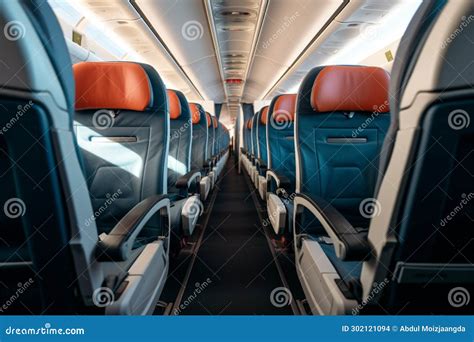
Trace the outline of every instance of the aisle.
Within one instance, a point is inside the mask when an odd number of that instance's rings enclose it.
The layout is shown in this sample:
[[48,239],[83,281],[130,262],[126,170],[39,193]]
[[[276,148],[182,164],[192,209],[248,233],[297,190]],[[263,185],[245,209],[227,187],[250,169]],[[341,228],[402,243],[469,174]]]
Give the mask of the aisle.
[[283,286],[260,224],[254,203],[243,175],[238,175],[233,159],[230,157],[223,174],[223,178],[219,185],[219,190],[199,251],[180,305],[179,314],[184,315],[224,315],[241,314],[252,315],[273,314],[292,314],[291,306],[287,305],[280,307],[277,301],[276,306],[272,304],[271,294],[274,289]]

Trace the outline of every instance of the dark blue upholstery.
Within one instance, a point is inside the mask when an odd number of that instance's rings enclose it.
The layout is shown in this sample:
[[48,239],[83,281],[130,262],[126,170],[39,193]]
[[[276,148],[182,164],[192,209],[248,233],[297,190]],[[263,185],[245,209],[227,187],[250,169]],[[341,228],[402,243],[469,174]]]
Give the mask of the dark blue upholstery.
[[249,153],[252,149],[251,142],[251,128],[250,128],[247,126],[249,122],[250,119],[249,118],[246,122],[245,120],[245,124],[243,128],[243,137],[244,147]]
[[[99,108],[88,110],[76,111],[75,116],[74,129],[81,151],[83,166],[89,189],[94,210],[102,213],[95,219],[100,232],[108,233],[127,212],[142,200],[150,196],[166,193],[167,188],[165,174],[169,138],[167,133],[169,124],[168,105],[165,86],[157,72],[150,65],[140,64],[146,72],[150,82],[152,91],[152,100],[148,108],[142,112],[127,110],[105,114],[113,122],[110,127],[99,127],[97,118],[95,114],[100,110],[109,110],[109,108]],[[136,141],[122,142],[104,142],[93,139],[98,138],[136,137]],[[103,209],[104,205],[110,198],[114,200]]]
[[208,152],[208,158],[211,158],[215,156],[214,149],[214,137],[215,131],[213,126],[212,119],[211,115],[207,112],[206,113],[206,122],[208,126],[208,134],[207,138]]
[[[374,196],[374,190],[378,174],[379,154],[390,123],[390,113],[380,113],[356,112],[348,113],[340,112],[320,113],[313,110],[310,100],[312,88],[316,77],[324,67],[318,67],[311,70],[301,84],[298,95],[296,114],[296,134],[300,173],[299,192],[305,193],[323,198],[330,203],[344,215],[355,227],[367,227],[369,220],[361,216],[359,209],[361,201]],[[312,233],[325,234],[324,230],[320,227],[314,229]],[[367,142],[357,142],[353,138],[365,138]],[[313,221],[304,219],[302,222],[305,226]],[[335,139],[349,139],[348,141],[338,140],[331,140]],[[366,94],[371,95],[369,89]],[[357,130],[363,127],[361,131]]]
[[259,110],[252,118],[251,138],[252,151],[251,149],[251,151],[252,155],[256,158],[258,158],[259,157],[258,153],[258,149],[257,126],[257,122],[260,111]]
[[267,145],[266,128],[266,124],[262,122],[262,116],[264,112],[262,109],[258,114],[257,121],[256,119],[257,129],[257,133],[258,151],[259,159],[261,159],[266,166],[268,162],[267,159]]
[[180,91],[174,90],[178,97],[181,107],[181,114],[178,118],[170,120],[170,139],[168,159],[168,194],[175,194],[180,192],[176,187],[176,180],[191,170],[190,169],[192,136],[192,123],[191,114],[188,102],[184,94]]
[[279,174],[286,176],[289,180],[291,184],[288,190],[286,191],[295,192],[296,178],[295,149],[294,140],[294,122],[289,120],[282,122],[277,122],[274,117],[274,105],[281,95],[275,97],[270,103],[268,118],[266,127],[267,131],[268,145],[269,152],[268,159],[268,168],[274,170]]
[[208,128],[205,110],[201,105],[195,104],[199,110],[199,123],[193,123],[193,132],[191,158],[191,169],[195,170],[199,170],[203,169],[205,162],[209,159],[208,152]]

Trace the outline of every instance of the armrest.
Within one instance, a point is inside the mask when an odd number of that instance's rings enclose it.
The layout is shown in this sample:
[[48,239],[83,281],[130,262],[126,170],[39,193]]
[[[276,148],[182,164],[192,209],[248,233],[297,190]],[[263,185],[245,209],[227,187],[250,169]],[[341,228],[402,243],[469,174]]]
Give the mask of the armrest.
[[161,209],[166,208],[169,210],[170,201],[166,195],[158,195],[147,198],[139,203],[130,210],[116,225],[108,234],[102,234],[96,250],[96,256],[99,261],[122,261],[127,260],[129,256],[134,243],[139,233],[150,219]]
[[260,175],[264,175],[267,169],[267,167],[265,161],[259,158],[256,158],[255,160],[255,164]]
[[321,198],[317,198],[304,194],[296,194],[294,201],[294,209],[296,213],[298,206],[302,206],[308,209],[320,222],[332,240],[336,255],[340,259],[346,261],[361,261],[365,260],[370,256],[372,249],[367,239],[368,235],[367,230],[359,231],[350,224],[341,213],[325,200]]
[[178,179],[176,183],[176,188],[185,190],[188,192],[192,185],[200,181],[201,177],[201,173],[200,172],[196,170],[192,170]]
[[209,159],[205,161],[204,166],[205,168],[212,169],[212,168],[215,164],[216,160],[216,157],[213,157],[209,158]]
[[277,186],[277,188],[282,188],[286,190],[288,190],[291,185],[290,179],[289,178],[273,169],[268,169],[266,173],[267,177],[267,184],[271,183],[270,182],[270,178],[274,179]]

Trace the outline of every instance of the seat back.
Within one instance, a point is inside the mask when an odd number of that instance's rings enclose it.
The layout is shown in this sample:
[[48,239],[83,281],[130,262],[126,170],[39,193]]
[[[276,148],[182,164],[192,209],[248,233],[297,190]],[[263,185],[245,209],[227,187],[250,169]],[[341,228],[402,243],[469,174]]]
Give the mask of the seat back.
[[169,136],[169,121],[166,89],[158,74],[151,66],[129,62],[83,62],[73,66],[76,83],[76,108],[74,128],[82,156],[84,169],[94,210],[98,214],[94,217],[100,232],[108,233],[126,213],[142,200],[153,195],[162,194],[167,192],[166,167]]
[[395,95],[391,107],[395,109],[391,128],[394,140],[388,138],[385,143],[387,155],[375,204],[379,209],[372,219],[369,231],[369,241],[374,250],[372,258],[363,264],[361,279],[364,298],[368,298],[373,292],[374,283],[386,281],[386,286],[373,297],[374,307],[382,307],[397,313],[448,313],[457,314],[472,313],[473,303],[469,300],[474,286],[474,234],[472,221],[474,216],[474,183],[472,179],[474,172],[474,115],[474,68],[470,55],[466,50],[467,41],[474,39],[474,28],[468,25],[464,27],[462,36],[451,41],[451,33],[459,26],[459,18],[469,17],[474,9],[474,4],[470,2],[425,2],[419,9],[402,40],[393,69],[396,76],[392,83],[391,93]]
[[[365,215],[360,213],[359,206],[365,200],[373,197],[374,189],[378,174],[378,166],[380,150],[390,122],[388,97],[389,75],[385,70],[375,67],[351,66],[325,66],[312,69],[303,81],[298,94],[295,121],[296,171],[296,191],[324,198],[343,214],[354,226],[367,228],[369,219]],[[320,226],[310,229],[310,233],[325,233]],[[308,222],[302,219],[303,229]]]
[[95,224],[84,226],[85,219],[94,216],[72,127],[74,95],[74,82],[70,59],[60,26],[47,2],[41,1],[0,2],[0,27],[10,27],[0,37],[0,71],[0,185],[1,189],[0,234],[0,302],[5,303],[21,290],[22,296],[9,304],[8,315],[20,312],[43,314],[72,312],[92,295],[92,289],[100,285],[103,279],[102,269],[91,265],[98,237]]
[[296,173],[294,135],[294,119],[297,94],[285,94],[276,96],[270,103],[268,119],[266,124],[268,153],[267,162],[268,168],[285,175],[291,181],[291,190],[295,191]]
[[251,143],[251,118],[249,118],[245,123],[244,127],[243,128],[244,143],[244,147],[246,150],[246,151],[250,152],[252,148]]
[[205,162],[207,161],[210,156],[208,156],[208,127],[205,110],[200,104],[190,103],[190,108],[192,115],[193,131],[191,159],[191,169],[200,170],[204,167]]
[[184,175],[190,171],[192,140],[192,121],[190,107],[186,98],[182,92],[175,90],[167,90],[169,103],[170,119],[170,141],[168,157],[168,193],[180,193],[176,187],[176,182],[180,176]]
[[258,149],[259,153],[258,154],[260,159],[267,165],[267,145],[266,126],[268,117],[269,107],[265,106],[259,113],[257,121],[257,141]]
[[260,109],[252,118],[251,121],[251,133],[252,151],[252,155],[256,158],[258,158],[259,154],[258,147],[258,141],[257,130],[258,128],[257,123],[259,115],[261,111]]
[[219,139],[218,141],[219,133],[219,127],[218,120],[215,116],[211,116],[213,129],[214,130],[213,141],[213,153],[214,155],[218,155],[219,151]]
[[205,112],[206,116],[206,120],[208,129],[208,135],[207,139],[208,145],[208,157],[211,158],[215,156],[214,151],[214,138],[215,132],[213,124],[212,116],[207,112]]

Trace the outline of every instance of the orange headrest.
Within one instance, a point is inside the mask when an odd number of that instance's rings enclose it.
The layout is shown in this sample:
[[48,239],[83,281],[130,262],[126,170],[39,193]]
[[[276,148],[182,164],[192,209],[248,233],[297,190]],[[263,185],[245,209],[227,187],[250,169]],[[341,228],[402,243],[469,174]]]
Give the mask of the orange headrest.
[[260,120],[261,124],[266,125],[268,117],[268,114],[269,106],[265,106],[261,111]]
[[181,113],[181,104],[178,96],[176,92],[173,90],[168,89],[167,91],[167,95],[169,103],[170,119],[177,119],[180,117]]
[[214,128],[217,128],[218,126],[218,121],[216,117],[214,117],[216,116],[212,117]]
[[192,123],[194,124],[198,124],[200,121],[200,109],[198,104],[193,103],[189,103],[189,105],[192,117]]
[[252,127],[252,120],[251,118],[247,120],[246,123],[246,128],[250,130]]
[[83,62],[74,65],[73,70],[75,81],[75,106],[76,110],[96,109],[117,109],[139,111],[143,111],[149,106],[152,99],[150,82],[144,69],[138,64],[130,62]]
[[312,87],[311,100],[311,105],[314,110],[320,112],[345,111],[359,111],[370,112],[374,110],[374,107],[385,105],[388,112],[390,75],[383,69],[378,67],[352,66],[328,66],[321,70],[317,76]]
[[210,127],[212,123],[211,115],[207,112],[206,111],[206,115],[207,123],[208,127]]
[[272,116],[276,122],[289,122],[294,121],[294,117],[296,109],[297,94],[283,94],[278,97],[274,104]]

